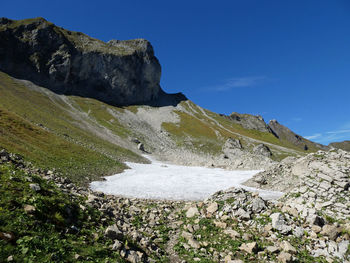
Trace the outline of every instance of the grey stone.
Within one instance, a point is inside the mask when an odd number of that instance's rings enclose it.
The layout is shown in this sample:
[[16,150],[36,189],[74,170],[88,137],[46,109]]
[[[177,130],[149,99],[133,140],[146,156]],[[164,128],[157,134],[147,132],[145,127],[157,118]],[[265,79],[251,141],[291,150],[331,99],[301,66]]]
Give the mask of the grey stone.
[[116,224],[110,226],[109,225],[105,231],[105,236],[113,240],[118,239],[118,240],[122,240],[123,239],[123,235],[122,232],[121,232]]
[[290,226],[286,225],[283,215],[280,213],[275,213],[271,215],[270,216],[270,217],[272,221],[272,227],[277,230],[281,232],[282,234],[286,234],[290,232],[292,228]]
[[268,146],[267,146],[264,144],[260,144],[256,146],[253,149],[253,153],[259,155],[265,156],[267,157],[271,157],[272,155],[272,153]]
[[195,216],[199,215],[199,212],[197,207],[191,207],[187,210],[186,214],[186,217],[191,218]]
[[297,252],[295,248],[287,241],[283,240],[285,241],[282,241],[280,246],[282,250],[286,252],[295,253]]
[[258,246],[256,242],[252,242],[250,243],[244,243],[240,246],[240,250],[243,251],[247,252],[249,254],[256,253],[258,249]]
[[338,227],[334,225],[324,225],[321,232],[319,233],[321,234],[329,237],[330,239],[331,240],[335,240],[338,236],[340,233],[340,231]]
[[33,184],[29,184],[30,189],[32,189],[32,190],[37,192],[41,190],[41,189],[40,185],[36,183],[31,183]]
[[260,198],[255,198],[254,200],[253,198],[252,205],[252,210],[255,214],[256,213],[260,212],[266,209],[266,205],[264,201]]
[[138,149],[141,151],[145,151],[143,143],[139,143],[138,145]]
[[287,263],[292,262],[292,255],[289,253],[285,252],[281,252],[278,257],[279,258],[277,258],[279,262],[283,263]]
[[208,206],[206,210],[207,210],[207,212],[212,214],[218,210],[218,204],[215,202],[212,203]]

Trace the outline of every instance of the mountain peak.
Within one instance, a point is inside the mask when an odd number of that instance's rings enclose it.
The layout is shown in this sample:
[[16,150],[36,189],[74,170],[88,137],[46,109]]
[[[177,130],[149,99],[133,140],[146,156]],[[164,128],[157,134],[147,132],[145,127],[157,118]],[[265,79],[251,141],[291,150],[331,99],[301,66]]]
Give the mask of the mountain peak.
[[88,36],[80,32],[70,31],[57,26],[41,17],[29,19],[15,20],[0,18],[0,70],[5,72],[17,78],[26,79],[60,94],[75,95],[94,98],[115,105],[143,104],[158,100],[160,96],[166,94],[160,88],[161,67],[154,53],[151,43],[144,39],[122,40],[113,40],[106,42]]

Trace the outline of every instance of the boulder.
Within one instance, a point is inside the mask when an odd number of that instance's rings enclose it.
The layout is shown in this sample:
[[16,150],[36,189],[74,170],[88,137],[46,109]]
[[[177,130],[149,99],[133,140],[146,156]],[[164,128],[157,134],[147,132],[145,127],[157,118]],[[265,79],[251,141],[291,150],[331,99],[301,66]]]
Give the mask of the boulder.
[[199,215],[199,211],[197,207],[193,206],[195,207],[191,207],[187,210],[186,215],[186,217],[191,218],[195,216]]
[[272,221],[272,227],[277,230],[281,232],[283,234],[287,234],[293,229],[290,226],[286,225],[283,215],[280,213],[275,213],[271,215],[270,216],[270,217]]
[[336,240],[341,231],[340,230],[337,226],[333,225],[331,225],[327,224],[322,227],[322,231],[319,233],[322,235],[328,236],[330,240]]
[[119,229],[117,225],[115,223],[114,225],[108,226],[106,230],[105,231],[105,235],[106,237],[111,239],[113,240],[117,239],[119,240],[123,240],[124,237],[122,233]]
[[252,242],[250,243],[244,243],[240,246],[240,250],[243,251],[247,252],[249,254],[256,253],[258,249],[258,246],[256,242]]
[[253,149],[253,153],[257,155],[263,155],[261,156],[271,157],[272,155],[272,153],[268,146],[267,146],[264,144],[260,144],[256,146]]
[[218,209],[218,204],[215,202],[214,202],[210,204],[209,205],[206,210],[208,214],[209,213],[212,214],[216,212]]

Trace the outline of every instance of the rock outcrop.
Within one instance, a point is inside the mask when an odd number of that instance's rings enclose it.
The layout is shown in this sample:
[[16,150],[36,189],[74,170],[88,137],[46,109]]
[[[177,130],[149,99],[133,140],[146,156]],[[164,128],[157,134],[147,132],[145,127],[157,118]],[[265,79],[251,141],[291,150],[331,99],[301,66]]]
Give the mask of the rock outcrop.
[[278,191],[288,192],[289,193],[285,198],[292,207],[307,216],[305,208],[321,210],[330,217],[343,218],[347,218],[350,214],[350,153],[341,150],[327,152],[319,151],[298,159],[292,157],[288,157],[280,163],[271,167],[271,168],[259,173],[245,183],[246,185],[263,189],[272,189]]
[[[249,192],[243,189],[233,188],[217,192],[202,202],[165,201],[118,197],[92,191],[83,187],[77,187],[66,178],[61,177],[54,172],[34,168],[17,156],[2,150],[0,154],[0,165],[11,163],[18,169],[25,171],[25,174],[15,172],[9,181],[16,182],[21,180],[32,182],[32,175],[36,174],[47,180],[54,182],[57,188],[72,199],[81,200],[80,209],[99,212],[98,222],[90,222],[102,227],[97,229],[93,236],[128,262],[159,262],[167,258],[171,262],[193,261],[198,262],[275,262],[276,258],[281,262],[347,262],[350,258],[348,247],[350,238],[349,211],[346,207],[349,203],[348,188],[338,184],[346,179],[343,174],[348,175],[348,166],[340,166],[339,162],[331,162],[349,160],[349,154],[342,151],[330,153],[325,157],[331,163],[317,164],[315,159],[309,163],[322,174],[323,181],[316,177],[307,180],[313,183],[308,187],[299,188],[284,196],[282,200],[269,201],[262,198],[256,193]],[[325,205],[313,204],[310,198],[312,191],[321,189],[317,182],[328,182],[331,169],[335,172],[333,184],[328,196],[330,201]],[[23,209],[31,216],[35,216],[35,207],[38,201],[33,201],[32,205],[16,208]],[[11,241],[11,232],[0,232],[0,240],[7,242]],[[49,184],[36,180],[45,191],[33,192],[37,195],[43,195],[48,192],[45,188]],[[81,260],[90,259],[90,255],[77,255]],[[344,206],[332,215],[332,209],[339,207],[338,203]],[[342,195],[343,199],[336,200],[332,197]]]
[[242,114],[236,112],[232,112],[229,116],[225,116],[233,122],[241,125],[243,128],[248,129],[252,129],[257,130],[263,132],[268,132],[270,131],[262,116],[258,115]]
[[[94,98],[115,105],[124,105],[150,103],[158,100],[166,95],[160,86],[161,67],[151,45],[147,40],[139,39],[122,41],[118,40],[112,40],[106,43],[79,32],[68,31],[49,22],[42,18],[19,20],[0,18],[0,70],[14,77],[29,80],[39,85],[61,94],[75,95]],[[184,96],[177,95],[177,99],[184,99]]]
[[268,124],[268,126],[273,134],[279,139],[283,139],[302,149],[306,151],[310,148],[325,150],[329,149],[327,148],[329,147],[316,143],[312,142],[295,133],[285,126],[281,124],[276,120],[270,120]]
[[269,147],[264,144],[260,144],[256,146],[253,149],[253,153],[258,155],[262,155],[267,157],[271,157],[272,155],[272,153]]

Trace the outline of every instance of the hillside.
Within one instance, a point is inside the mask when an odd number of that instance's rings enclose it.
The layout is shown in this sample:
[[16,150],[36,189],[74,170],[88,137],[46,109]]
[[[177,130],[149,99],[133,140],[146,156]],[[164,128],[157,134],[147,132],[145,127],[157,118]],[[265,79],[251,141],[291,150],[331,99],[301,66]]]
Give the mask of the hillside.
[[[287,156],[300,156],[318,149],[310,142],[307,148],[301,147],[285,136],[276,136],[265,122],[261,123],[267,129],[258,129],[254,126],[247,126],[242,120],[255,117],[247,114],[241,115],[240,121],[205,110],[180,94],[168,95],[159,87],[160,66],[151,46],[146,40],[103,42],[80,33],[65,30],[41,18],[16,21],[3,18],[0,22],[0,48],[0,99],[1,123],[0,146],[22,155],[27,159],[42,167],[55,168],[77,182],[88,182],[103,175],[115,173],[127,167],[122,163],[126,161],[147,162],[140,155],[145,152],[138,150],[138,143],[142,143],[146,151],[164,160],[189,165],[214,165],[220,167],[258,169],[269,166]],[[111,76],[115,74],[114,81],[103,84],[106,90],[98,90],[97,79],[104,74]],[[142,84],[143,78],[147,78],[149,70],[139,68],[152,66],[157,77],[154,81],[147,80],[147,86]],[[134,96],[135,92],[149,95],[141,95],[147,105],[123,105],[142,102]],[[142,76],[134,86],[127,82],[135,80],[134,75]],[[238,140],[241,147],[237,149],[231,144],[232,140]],[[64,77],[57,77],[68,68],[70,73]],[[37,59],[22,60],[21,58],[33,58],[33,54],[37,54]],[[121,79],[128,80],[124,85],[118,84]],[[103,67],[94,67],[96,63],[103,63]],[[267,154],[260,150],[267,146]],[[118,65],[114,64],[113,60],[119,60]],[[68,59],[62,61],[62,56]],[[88,79],[89,85],[84,84]]]
[[[3,17],[0,21],[0,262],[170,262],[220,262],[231,263],[254,262],[335,262],[347,262],[350,258],[350,194],[350,156],[348,152],[315,143],[300,136],[276,121],[265,122],[262,117],[234,112],[228,116],[212,112],[196,104],[181,93],[167,94],[160,86],[161,68],[150,43],[145,39],[100,41],[84,34],[63,29],[41,18],[14,21]],[[207,176],[203,171],[214,168],[253,170],[263,170],[245,183],[252,187],[285,191],[282,199],[266,200],[251,188],[229,188],[210,195],[206,200],[196,201],[149,200],[110,195],[92,190],[89,183],[128,169],[127,162],[147,163],[151,160],[160,160],[157,165],[164,169],[173,164],[188,166],[202,166],[198,176]],[[189,191],[182,184],[180,190]],[[178,167],[174,178],[178,179]]]
[[329,144],[330,147],[335,147],[333,148],[341,149],[346,151],[350,151],[350,141],[345,141],[341,142],[334,142]]

